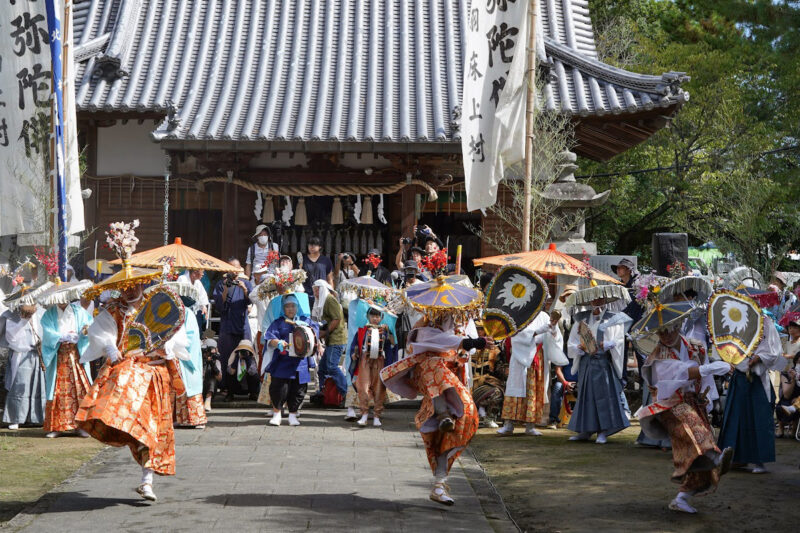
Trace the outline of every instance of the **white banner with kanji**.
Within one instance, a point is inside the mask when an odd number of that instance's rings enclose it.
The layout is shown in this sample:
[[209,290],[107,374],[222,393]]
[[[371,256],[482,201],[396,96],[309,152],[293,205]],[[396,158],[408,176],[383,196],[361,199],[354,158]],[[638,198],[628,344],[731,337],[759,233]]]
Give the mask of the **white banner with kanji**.
[[472,0],[468,16],[461,118],[461,138],[468,211],[483,209],[495,204],[497,188],[503,177],[504,167],[519,161],[524,157],[525,73],[525,59],[529,0]]
[[46,230],[46,219],[50,196],[45,159],[50,130],[51,59],[45,1],[40,1],[4,2],[0,14],[0,235],[38,233]]

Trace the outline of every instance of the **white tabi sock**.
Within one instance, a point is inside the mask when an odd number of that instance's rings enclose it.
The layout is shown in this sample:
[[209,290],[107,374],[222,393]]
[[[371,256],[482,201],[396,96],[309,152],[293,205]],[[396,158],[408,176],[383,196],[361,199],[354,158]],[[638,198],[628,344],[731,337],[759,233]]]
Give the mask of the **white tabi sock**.
[[142,479],[141,484],[147,484],[152,486],[153,480],[154,471],[150,468],[142,467]]

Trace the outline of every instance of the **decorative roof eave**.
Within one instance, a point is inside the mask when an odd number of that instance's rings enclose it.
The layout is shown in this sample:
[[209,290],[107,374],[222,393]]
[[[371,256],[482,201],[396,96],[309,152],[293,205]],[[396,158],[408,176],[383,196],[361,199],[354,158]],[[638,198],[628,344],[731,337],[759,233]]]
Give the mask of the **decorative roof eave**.
[[270,152],[338,153],[398,153],[421,154],[455,154],[460,155],[462,150],[460,141],[432,141],[396,142],[330,141],[322,140],[314,141],[292,140],[279,141],[275,140],[266,140],[243,141],[237,140],[164,138],[158,143],[163,150],[182,151],[203,151]]

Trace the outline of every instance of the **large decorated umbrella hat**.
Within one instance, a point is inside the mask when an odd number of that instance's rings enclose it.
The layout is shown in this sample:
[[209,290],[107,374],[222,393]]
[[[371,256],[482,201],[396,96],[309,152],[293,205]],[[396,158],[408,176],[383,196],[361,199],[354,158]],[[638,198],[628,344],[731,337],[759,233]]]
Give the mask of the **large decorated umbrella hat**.
[[721,359],[735,365],[752,355],[764,335],[764,317],[756,301],[743,294],[723,289],[713,293],[708,303],[707,318],[708,330],[713,343]]
[[664,303],[683,300],[689,301],[692,300],[698,303],[703,303],[707,302],[713,291],[711,284],[707,279],[696,276],[685,276],[670,281],[661,286],[659,298]]
[[130,263],[130,259],[139,241],[135,234],[135,230],[139,225],[139,221],[135,220],[131,223],[117,222],[109,224],[109,230],[105,231],[107,243],[105,246],[111,249],[117,256],[123,268],[118,272],[89,288],[84,294],[84,298],[93,299],[106,290],[123,291],[135,286],[148,284],[162,276],[162,269],[135,267]]
[[697,309],[696,305],[689,301],[674,302],[665,304],[655,299],[652,304],[648,306],[648,310],[640,320],[631,327],[630,336],[633,341],[637,351],[642,354],[649,355],[659,344],[658,333],[662,331],[677,327]]
[[775,291],[749,287],[744,287],[737,289],[737,292],[746,296],[753,300],[762,308],[768,308],[780,305],[781,297],[780,293]]
[[497,341],[513,335],[527,326],[537,315],[541,311],[548,296],[548,291],[546,283],[541,277],[534,272],[526,268],[512,264],[502,267],[497,273],[488,287],[485,300],[485,310],[483,316],[483,327],[485,332]]
[[64,305],[80,299],[83,295],[93,284],[89,280],[66,282],[62,282],[57,277],[51,287],[39,294],[37,298],[37,302],[44,307],[49,307],[55,305]]
[[[166,264],[175,269],[206,270],[224,272],[242,272],[242,268],[235,266],[183,244],[181,238],[177,237],[171,244],[130,255],[127,261],[132,266],[152,268],[163,268]],[[117,264],[125,260],[121,258],[110,263]]]
[[626,288],[620,285],[607,285],[596,285],[571,293],[567,299],[564,306],[568,308],[578,306],[588,306],[597,303],[603,305],[621,300],[624,302],[630,302],[630,296]]
[[13,311],[22,306],[26,306],[35,305],[39,296],[54,284],[46,279],[40,279],[29,283],[22,282],[18,285],[16,292],[4,300],[4,305]]
[[483,296],[479,290],[459,284],[459,280],[452,277],[440,276],[427,282],[413,284],[404,290],[404,300],[408,305],[424,314],[431,320],[435,321],[450,315],[456,323],[461,323],[478,316],[482,308]]

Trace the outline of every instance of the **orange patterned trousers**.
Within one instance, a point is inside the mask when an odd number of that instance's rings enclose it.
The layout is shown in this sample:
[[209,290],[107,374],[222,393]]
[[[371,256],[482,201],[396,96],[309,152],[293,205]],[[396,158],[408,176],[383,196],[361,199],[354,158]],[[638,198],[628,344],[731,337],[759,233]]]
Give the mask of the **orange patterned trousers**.
[[148,357],[126,358],[114,365],[105,364],[89,392],[82,402],[76,418],[78,426],[100,441],[112,446],[128,446],[135,460],[142,466],[153,470],[160,475],[175,475],[175,456],[171,388],[176,388],[176,394],[183,394],[183,386],[177,364],[173,360],[157,365],[148,364]]
[[76,344],[66,343],[61,343],[57,354],[55,383],[53,400],[48,400],[45,409],[44,432],[64,432],[74,430],[78,427],[75,420],[81,401],[91,387],[84,368],[79,363],[79,356]]
[[435,431],[429,432],[420,431],[426,449],[426,453],[432,472],[436,471],[437,458],[447,452],[448,456],[447,472],[451,468],[454,461],[462,452],[476,432],[479,424],[478,412],[469,390],[457,376],[457,372],[463,370],[463,366],[457,359],[454,352],[449,352],[445,358],[431,354],[414,367],[411,380],[418,392],[424,396],[415,420],[417,428],[421,430],[425,423],[435,416],[432,397],[452,395],[447,389],[453,390],[463,406],[463,415],[458,418],[454,417],[455,429],[450,432]]
[[715,490],[719,480],[719,471],[713,467],[713,459],[720,451],[715,443],[714,435],[703,406],[698,403],[696,394],[685,394],[684,401],[656,415],[669,433],[672,445],[673,461],[675,469],[671,477],[672,481],[681,484],[680,491],[706,494]]
[[205,425],[207,421],[202,394],[203,393],[189,397],[184,394],[177,396],[172,390],[171,394],[172,398],[174,424],[181,426],[196,426]]

